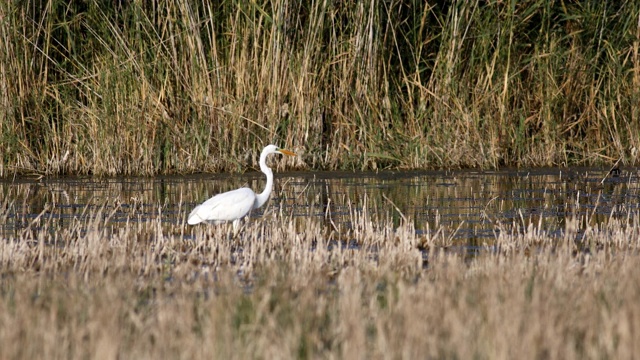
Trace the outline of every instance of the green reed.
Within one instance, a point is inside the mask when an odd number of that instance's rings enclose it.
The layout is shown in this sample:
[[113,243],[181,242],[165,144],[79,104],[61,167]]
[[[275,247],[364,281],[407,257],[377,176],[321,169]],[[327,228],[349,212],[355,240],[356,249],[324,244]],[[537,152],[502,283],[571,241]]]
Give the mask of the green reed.
[[640,137],[638,106],[640,84],[638,3],[578,3],[531,1],[459,1],[451,2],[387,1],[347,2],[227,1],[215,4],[203,1],[76,3],[36,0],[0,4],[0,156],[0,175],[19,173],[62,174],[149,174],[206,171],[240,171],[255,164],[262,145],[277,143],[297,150],[303,155],[282,165],[305,169],[355,169],[586,165],[606,163],[622,158],[628,164],[634,163]]

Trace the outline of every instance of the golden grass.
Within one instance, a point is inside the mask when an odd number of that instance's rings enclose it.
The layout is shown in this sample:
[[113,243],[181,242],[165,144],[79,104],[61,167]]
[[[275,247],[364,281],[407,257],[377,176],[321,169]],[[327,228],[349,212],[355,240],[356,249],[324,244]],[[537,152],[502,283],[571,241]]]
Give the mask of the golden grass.
[[136,221],[149,216],[148,209],[131,208],[128,222],[115,224],[111,220],[113,205],[103,200],[102,206],[91,206],[75,216],[65,228],[43,218],[33,222],[33,230],[0,240],[0,358],[403,358],[548,358],[552,359],[633,358],[640,349],[636,334],[640,325],[640,270],[638,254],[640,231],[636,211],[611,220],[607,225],[590,225],[586,215],[568,216],[562,237],[551,237],[535,223],[520,225],[499,225],[495,243],[473,256],[444,247],[438,231],[417,235],[410,220],[395,227],[389,215],[351,209],[352,229],[336,229],[315,218],[301,225],[282,208],[248,223],[239,237],[231,240],[228,227],[172,225],[162,222],[159,206],[147,221]]

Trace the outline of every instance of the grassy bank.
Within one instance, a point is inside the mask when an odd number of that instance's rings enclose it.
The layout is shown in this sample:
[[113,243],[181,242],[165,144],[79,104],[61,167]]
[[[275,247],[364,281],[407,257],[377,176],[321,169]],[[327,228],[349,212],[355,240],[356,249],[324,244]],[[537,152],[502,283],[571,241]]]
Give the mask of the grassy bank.
[[610,163],[621,157],[629,164],[635,162],[635,149],[640,148],[639,97],[640,81],[640,4],[635,2],[493,1],[428,2],[392,1],[345,2],[227,1],[215,4],[196,1],[73,3],[57,0],[1,3],[0,9],[0,176],[23,173],[107,175],[239,171],[256,164],[261,147],[271,142],[292,148],[303,155],[285,166],[309,169],[347,169],[530,166]]
[[[353,230],[346,232],[328,230],[320,218],[300,228],[285,214],[271,215],[248,224],[239,239],[229,240],[226,227],[168,225],[145,209],[131,208],[131,222],[110,223],[111,203],[105,203],[105,209],[90,207],[62,229],[44,213],[14,238],[0,240],[0,358],[196,358],[444,358],[537,359],[632,358],[640,351],[636,336],[640,323],[638,250],[640,229],[634,213],[622,214],[605,226],[589,225],[587,217],[567,218],[563,237],[550,237],[534,223],[513,229],[505,223],[493,246],[474,256],[444,248],[439,230],[418,236],[409,224],[393,227],[384,214],[368,214],[352,209]],[[357,248],[340,246],[342,239],[358,244]],[[135,222],[142,217],[151,220]]]

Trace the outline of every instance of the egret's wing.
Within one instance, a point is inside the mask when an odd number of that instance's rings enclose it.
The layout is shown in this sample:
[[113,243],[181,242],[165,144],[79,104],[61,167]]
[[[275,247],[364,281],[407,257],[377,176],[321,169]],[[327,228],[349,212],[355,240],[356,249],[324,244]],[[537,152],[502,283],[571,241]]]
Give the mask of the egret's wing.
[[192,225],[207,221],[205,222],[221,223],[234,220],[239,219],[247,215],[252,208],[256,197],[255,193],[250,188],[241,188],[236,190],[219,194],[211,198],[194,208],[188,217],[188,224]]

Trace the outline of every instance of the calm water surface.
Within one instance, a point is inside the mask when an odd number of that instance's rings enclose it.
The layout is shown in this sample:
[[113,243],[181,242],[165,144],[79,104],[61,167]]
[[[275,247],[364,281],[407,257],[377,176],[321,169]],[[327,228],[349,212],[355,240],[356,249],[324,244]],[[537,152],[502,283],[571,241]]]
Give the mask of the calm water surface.
[[[566,218],[575,214],[588,215],[592,223],[606,223],[610,218],[634,213],[640,205],[639,172],[636,168],[623,169],[618,176],[608,175],[608,169],[588,168],[555,168],[530,170],[355,173],[351,172],[309,172],[276,174],[275,188],[266,210],[290,217],[301,227],[311,221],[321,222],[329,227],[350,228],[351,214],[366,212],[375,220],[385,221],[397,227],[404,217],[414,223],[417,232],[426,233],[448,228],[450,238],[459,245],[475,246],[491,242],[504,225],[540,224],[549,234],[561,236]],[[264,184],[264,175],[259,172],[240,175],[207,175],[142,178],[113,178],[105,179],[83,178],[21,178],[0,180],[0,192],[3,200],[0,209],[0,236],[5,239],[18,238],[24,229],[36,227],[45,219],[51,229],[67,227],[82,214],[100,209],[114,226],[126,222],[140,222],[158,219],[167,227],[182,226],[189,211],[196,205],[217,193],[245,186],[261,191]],[[252,216],[259,220],[263,209]]]

